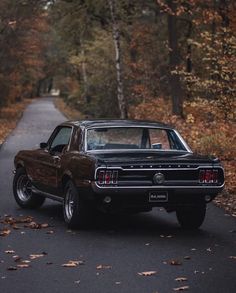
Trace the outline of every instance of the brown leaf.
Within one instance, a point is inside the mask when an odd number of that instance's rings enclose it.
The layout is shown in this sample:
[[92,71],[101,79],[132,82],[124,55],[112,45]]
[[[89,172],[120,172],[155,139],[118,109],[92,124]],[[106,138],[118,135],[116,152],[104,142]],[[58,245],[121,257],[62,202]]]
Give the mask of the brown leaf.
[[29,264],[21,263],[22,264],[18,264],[17,267],[20,268],[28,268],[31,266]]
[[157,271],[146,271],[144,272],[139,272],[138,275],[145,276],[151,276],[157,274]]
[[47,231],[46,234],[54,234],[54,231],[50,230],[51,231]]
[[6,269],[9,271],[13,271],[17,270],[17,267],[15,267],[11,266]]
[[11,232],[12,231],[8,229],[4,229],[0,231],[0,236],[4,237],[9,235]]
[[46,255],[44,254],[32,254],[29,256],[31,260],[32,260],[43,257]]
[[102,269],[111,269],[112,267],[108,265],[99,265],[95,268],[99,270]]
[[14,254],[16,252],[13,250],[6,250],[5,253],[8,254]]
[[175,259],[171,260],[170,263],[169,261],[170,265],[182,265],[182,262],[178,260],[173,260]]
[[39,227],[44,228],[48,228],[49,226],[49,224],[45,223],[39,225],[41,226]]
[[235,259],[236,261],[236,256],[231,256],[228,258],[233,259]]
[[182,291],[190,289],[189,288],[189,286],[183,286],[181,287],[173,288],[174,291]]
[[21,257],[17,255],[14,255],[13,258],[15,262],[19,262],[21,259]]
[[185,277],[179,277],[174,280],[180,282],[187,281],[187,278]]
[[67,263],[61,265],[64,267],[76,267],[80,265],[82,265],[86,262],[79,260],[71,260]]

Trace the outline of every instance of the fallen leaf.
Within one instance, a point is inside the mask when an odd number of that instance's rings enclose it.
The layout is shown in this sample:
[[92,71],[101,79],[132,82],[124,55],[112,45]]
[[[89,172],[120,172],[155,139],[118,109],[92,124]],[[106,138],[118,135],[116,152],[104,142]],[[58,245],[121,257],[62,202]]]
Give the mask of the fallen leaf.
[[51,231],[47,231],[46,234],[54,234],[54,231],[50,230]]
[[21,259],[21,257],[17,255],[14,255],[13,258],[15,262],[19,262]]
[[179,291],[188,290],[189,288],[189,286],[183,286],[181,287],[173,288],[174,291]]
[[49,224],[45,223],[41,224],[40,223],[40,228],[48,228],[49,226]]
[[138,275],[145,276],[151,276],[157,274],[157,271],[146,271],[144,272],[139,272]]
[[179,277],[175,279],[175,281],[180,282],[187,281],[187,278],[185,277]]
[[14,254],[16,252],[13,250],[6,250],[5,253],[8,254]]
[[20,268],[28,268],[31,266],[29,264],[21,263],[23,264],[18,264],[17,267]]
[[17,267],[15,267],[11,266],[6,269],[9,271],[13,271],[17,270]]
[[43,257],[46,255],[44,254],[32,254],[29,256],[31,260],[32,260]]
[[178,260],[172,260],[168,263],[171,265],[182,265],[182,262]]
[[100,269],[111,269],[112,267],[108,265],[99,265],[95,268],[99,270]]
[[27,264],[31,262],[32,261],[26,260],[21,260],[21,264]]
[[61,265],[64,267],[76,267],[80,265],[82,265],[86,262],[79,260],[71,260],[67,263]]
[[0,236],[4,237],[9,235],[11,232],[12,231],[8,229],[4,229],[0,231]]
[[233,259],[235,259],[236,261],[236,256],[231,256],[228,258]]
[[192,258],[189,256],[185,256],[184,259],[186,260],[190,260]]

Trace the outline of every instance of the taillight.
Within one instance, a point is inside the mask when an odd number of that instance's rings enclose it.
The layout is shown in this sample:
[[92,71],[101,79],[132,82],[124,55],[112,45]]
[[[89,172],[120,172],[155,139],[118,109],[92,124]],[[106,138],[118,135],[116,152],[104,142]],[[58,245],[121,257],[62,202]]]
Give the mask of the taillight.
[[104,184],[105,176],[105,171],[100,170],[98,173],[97,178],[99,184]]
[[98,184],[103,185],[117,184],[118,182],[118,171],[110,170],[98,170],[97,175],[97,180]]
[[218,170],[211,169],[208,169],[204,170],[200,170],[199,175],[199,182],[202,183],[218,183]]

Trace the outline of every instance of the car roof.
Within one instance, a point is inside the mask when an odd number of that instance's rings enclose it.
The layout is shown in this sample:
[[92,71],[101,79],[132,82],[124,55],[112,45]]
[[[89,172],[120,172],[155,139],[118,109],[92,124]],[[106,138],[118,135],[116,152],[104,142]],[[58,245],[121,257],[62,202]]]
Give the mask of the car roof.
[[112,119],[114,120],[106,119],[98,119],[94,120],[70,121],[63,123],[63,125],[67,124],[79,127],[79,126],[87,128],[107,127],[122,127],[126,126],[135,127],[139,126],[142,127],[158,127],[171,129],[173,128],[169,125],[163,123],[152,121],[137,120],[119,119]]

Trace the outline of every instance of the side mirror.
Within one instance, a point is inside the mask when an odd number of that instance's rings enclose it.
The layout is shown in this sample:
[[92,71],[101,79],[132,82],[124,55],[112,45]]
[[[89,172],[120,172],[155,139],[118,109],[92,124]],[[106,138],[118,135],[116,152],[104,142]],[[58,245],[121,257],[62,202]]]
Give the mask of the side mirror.
[[40,144],[40,149],[44,149],[48,147],[48,143],[43,142],[41,143]]

